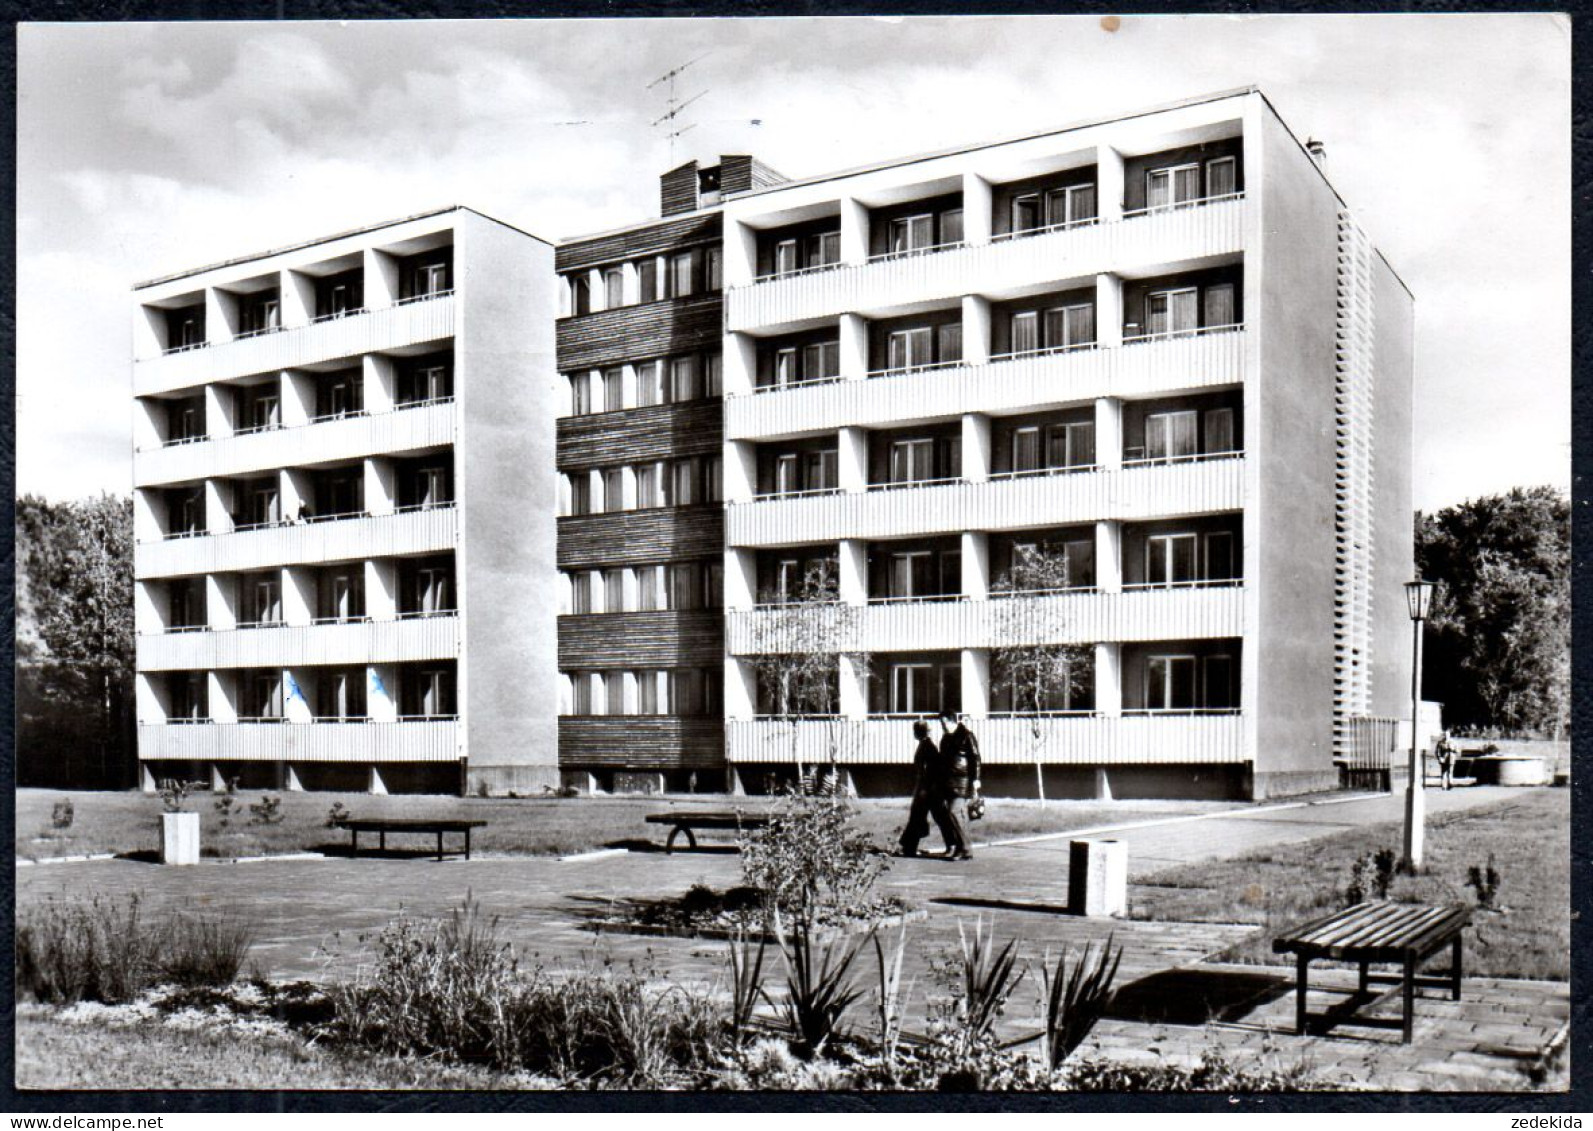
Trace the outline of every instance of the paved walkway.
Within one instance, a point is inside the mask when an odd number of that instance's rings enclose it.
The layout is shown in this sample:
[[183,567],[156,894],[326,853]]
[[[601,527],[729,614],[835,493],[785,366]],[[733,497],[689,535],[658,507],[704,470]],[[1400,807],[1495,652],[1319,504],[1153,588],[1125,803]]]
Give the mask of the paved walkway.
[[[1291,971],[1265,967],[1226,967],[1204,962],[1258,929],[1248,925],[1087,920],[1065,915],[1069,834],[979,847],[975,861],[893,860],[881,883],[931,911],[909,925],[908,968],[920,1020],[926,995],[939,997],[929,959],[957,953],[959,929],[981,917],[1000,938],[1020,937],[1029,962],[1110,934],[1125,948],[1118,983],[1127,996],[1091,1040],[1103,1051],[1191,1058],[1218,1046],[1250,1059],[1261,1051],[1388,1087],[1526,1087],[1525,1070],[1567,1014],[1568,992],[1564,983],[1496,983],[1469,979],[1464,1003],[1422,999],[1415,1045],[1403,1049],[1384,1030],[1343,1030],[1326,1039],[1292,1037]],[[723,888],[739,881],[739,857],[731,850],[673,854],[620,853],[563,861],[546,858],[408,859],[292,859],[174,869],[116,859],[17,869],[19,906],[55,895],[140,893],[149,908],[241,908],[257,927],[250,960],[267,976],[285,978],[346,974],[371,955],[362,941],[403,911],[427,918],[449,913],[468,892],[500,922],[500,931],[530,963],[562,968],[607,957],[688,982],[717,983],[725,974],[724,943],[595,931],[591,920],[613,901],[678,893],[697,883]],[[1353,800],[1265,806],[1197,818],[1176,817],[1098,833],[1128,842],[1131,877],[1402,818],[1402,797],[1371,796]],[[1034,1030],[1040,1012],[1037,969],[1015,994],[1002,1030],[1010,1037]],[[1429,794],[1429,813],[1457,811],[1519,795],[1519,791],[1477,788]],[[1168,1014],[1167,1002],[1183,1003],[1186,1012]]]

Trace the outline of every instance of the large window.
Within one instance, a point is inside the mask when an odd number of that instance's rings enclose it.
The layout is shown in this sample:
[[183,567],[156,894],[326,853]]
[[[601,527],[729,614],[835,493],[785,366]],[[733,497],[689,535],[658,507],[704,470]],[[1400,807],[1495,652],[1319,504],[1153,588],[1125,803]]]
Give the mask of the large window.
[[[888,664],[884,674],[884,712],[900,715],[933,715],[941,711],[958,711],[961,707],[960,667],[956,664],[924,660],[904,660]],[[876,711],[880,705],[876,698]]]
[[885,338],[885,371],[892,372],[955,364],[962,360],[962,328],[960,322],[949,322],[931,326],[908,327],[890,331]]
[[1235,535],[1232,531],[1217,530],[1201,532],[1176,532],[1152,534],[1145,538],[1145,552],[1144,584],[1151,587],[1222,583],[1237,580],[1239,572]]
[[403,365],[399,371],[398,406],[411,407],[451,400],[453,395],[453,368],[451,355],[438,353]]
[[1146,206],[1150,211],[1173,208],[1232,195],[1238,191],[1238,161],[1232,155],[1203,161],[1188,161],[1149,169],[1146,173]]
[[1080,184],[1017,194],[1011,200],[1011,230],[1015,234],[1043,229],[1076,225],[1093,221],[1096,217],[1096,193],[1094,184]]
[[1148,412],[1144,418],[1144,453],[1129,451],[1130,458],[1152,461],[1173,461],[1228,454],[1240,451],[1236,410],[1229,405],[1204,409],[1186,409]]
[[416,300],[444,295],[452,291],[452,247],[447,247],[419,254],[403,261],[400,270],[401,300]]
[[364,567],[360,562],[330,567],[321,571],[318,580],[317,623],[348,623],[363,620],[366,614],[364,580]]
[[839,340],[827,340],[777,346],[764,352],[761,362],[760,386],[776,388],[835,379],[839,376]]
[[316,707],[315,716],[318,721],[341,722],[363,721],[367,715],[367,677],[364,668],[326,668],[319,673],[316,690]]
[[414,718],[451,718],[457,713],[455,669],[451,666],[417,666],[404,670],[401,684],[403,696],[402,715]]
[[1204,654],[1154,654],[1146,657],[1144,677],[1144,709],[1150,711],[1184,712],[1201,711],[1232,711],[1239,707],[1239,694],[1237,668],[1232,655],[1226,653]]
[[240,722],[276,722],[281,720],[283,712],[282,675],[281,670],[240,670],[237,675],[238,703],[238,718]]
[[239,627],[271,626],[281,624],[281,579],[278,570],[262,573],[241,575],[238,580]]
[[281,328],[279,294],[275,289],[255,295],[248,295],[240,299],[239,321],[240,325],[240,336],[247,337],[272,332]]
[[281,520],[279,505],[279,484],[276,475],[271,477],[239,482],[236,489],[238,508],[234,514],[234,525],[238,530],[277,525]]
[[339,318],[363,311],[363,276],[359,268],[354,270],[316,280],[316,321]]
[[202,672],[172,672],[167,674],[168,721],[189,723],[208,721],[208,676]]
[[278,429],[281,425],[279,386],[274,381],[240,389],[237,395],[238,434],[243,434]]
[[402,564],[400,572],[400,617],[422,617],[452,614],[455,610],[454,577],[454,564],[451,558],[436,558],[408,559]]
[[205,489],[201,486],[167,489],[166,496],[168,529],[167,537],[184,537],[204,533],[206,520],[205,513]]
[[888,552],[884,557],[885,593],[875,595],[875,600],[896,601],[917,601],[955,599],[961,594],[960,552],[956,550],[905,550]]
[[837,449],[823,449],[777,453],[772,462],[772,494],[789,495],[807,492],[834,491],[838,486]]
[[360,414],[363,410],[363,375],[361,369],[348,369],[320,375],[317,380],[316,397],[316,420],[334,419]]
[[206,581],[202,576],[197,578],[175,579],[167,583],[167,631],[179,631],[206,627],[207,622]]

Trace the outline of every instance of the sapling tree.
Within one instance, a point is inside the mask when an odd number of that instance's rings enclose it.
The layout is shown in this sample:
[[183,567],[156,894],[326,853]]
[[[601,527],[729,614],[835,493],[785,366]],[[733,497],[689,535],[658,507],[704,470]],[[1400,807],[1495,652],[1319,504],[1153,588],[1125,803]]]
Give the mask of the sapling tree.
[[1066,613],[1059,602],[1047,598],[1076,586],[1066,552],[1043,543],[1015,545],[1010,569],[991,585],[994,638],[1002,642],[990,651],[992,681],[1010,691],[1014,715],[1028,718],[1039,798],[1044,801],[1042,752],[1047,714],[1072,703],[1075,697],[1089,686],[1094,654],[1090,646],[1070,641]]

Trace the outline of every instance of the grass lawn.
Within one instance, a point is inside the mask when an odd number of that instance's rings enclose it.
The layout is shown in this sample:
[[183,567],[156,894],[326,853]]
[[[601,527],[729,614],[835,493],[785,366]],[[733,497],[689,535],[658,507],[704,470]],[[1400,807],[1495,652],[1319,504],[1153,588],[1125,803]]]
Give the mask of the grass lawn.
[[[1565,789],[1536,789],[1483,808],[1428,818],[1425,875],[1395,878],[1389,898],[1427,903],[1476,902],[1476,892],[1465,884],[1470,867],[1484,868],[1491,853],[1502,881],[1495,901],[1506,910],[1501,915],[1478,909],[1466,937],[1466,973],[1488,976],[1567,980],[1570,956],[1569,865],[1570,791]],[[1296,922],[1342,909],[1355,860],[1384,847],[1400,852],[1403,825],[1391,823],[1243,857],[1171,869],[1130,888],[1135,917],[1161,920],[1254,923],[1269,928],[1238,947],[1231,961],[1271,964],[1283,961],[1270,950],[1273,933]]]
[[[662,841],[668,830],[644,824],[644,815],[677,806],[762,812],[773,799],[704,796],[495,799],[319,793],[280,793],[282,823],[250,826],[249,806],[260,801],[262,792],[240,790],[234,797],[236,813],[222,830],[214,793],[191,795],[187,807],[202,814],[201,844],[206,855],[236,857],[348,848],[349,834],[326,827],[327,813],[335,801],[356,817],[436,816],[486,820],[489,825],[473,834],[472,851],[485,854],[560,855],[609,846]],[[16,855],[26,859],[95,854],[155,854],[160,849],[160,798],[133,792],[70,792],[21,788],[16,791]],[[984,841],[1231,808],[1235,803],[1193,802],[1050,802],[992,800],[986,818],[972,827],[977,840]],[[891,846],[906,818],[906,801],[860,800],[857,821],[883,846]],[[70,829],[51,828],[52,805],[70,798],[76,813]],[[395,839],[393,846],[425,849],[428,837]],[[938,835],[932,835],[925,849],[939,849]]]
[[211,1030],[185,1031],[154,1022],[116,1027],[62,1021],[51,1010],[25,1007],[17,1013],[15,1033],[15,1085],[20,1089],[402,1089],[477,1090],[527,1086],[525,1081],[465,1067],[450,1067],[419,1060],[405,1060],[346,1050],[329,1050],[292,1037],[251,1037]]

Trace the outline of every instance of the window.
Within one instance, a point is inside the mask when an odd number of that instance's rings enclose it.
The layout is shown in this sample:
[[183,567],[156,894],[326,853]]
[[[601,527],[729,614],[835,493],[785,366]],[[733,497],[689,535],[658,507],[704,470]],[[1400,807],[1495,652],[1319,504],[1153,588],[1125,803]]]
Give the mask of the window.
[[1095,425],[1090,420],[1049,426],[1047,430],[1046,441],[1046,466],[1054,468],[1078,468],[1095,466]]
[[400,406],[412,407],[450,400],[453,394],[451,356],[446,354],[434,355],[406,365],[401,371],[399,377],[398,402]]
[[636,573],[638,593],[638,608],[643,611],[656,611],[664,608],[663,597],[663,567],[655,565],[638,567]]
[[698,567],[695,563],[683,563],[669,566],[667,572],[667,600],[669,609],[679,611],[690,611],[700,607],[701,588]]
[[670,297],[686,297],[695,293],[694,280],[694,256],[692,252],[685,252],[671,256],[669,261],[670,273]]
[[1235,709],[1239,705],[1237,684],[1232,657],[1227,655],[1212,655],[1203,658],[1204,691],[1203,706],[1208,709]]
[[959,208],[942,212],[939,217],[939,241],[940,245],[960,244],[964,239],[963,222],[963,211]]
[[450,668],[423,668],[414,671],[407,685],[411,693],[406,715],[422,717],[450,717],[456,713],[455,689],[455,672]]
[[839,376],[839,341],[824,341],[803,346],[803,360],[802,371],[805,380],[833,379]]
[[656,715],[661,713],[658,693],[660,672],[648,670],[635,672],[636,688],[636,708],[634,713],[640,715]]
[[711,609],[723,607],[723,561],[711,561],[703,564],[702,571],[703,584],[702,589],[703,607]]
[[638,406],[646,407],[663,403],[662,361],[648,361],[636,365],[636,394]]
[[366,673],[362,668],[334,669],[321,672],[318,681],[316,718],[331,721],[347,722],[363,720],[367,716]]
[[616,267],[606,268],[602,273],[604,288],[605,309],[613,309],[624,305],[624,274],[622,268]]
[[930,551],[911,551],[891,554],[889,558],[888,587],[887,596],[893,599],[912,599],[935,595],[938,591],[935,580],[935,555]]
[[239,393],[239,433],[249,433],[278,429],[280,425],[280,401],[277,385],[273,383],[248,388]]
[[1194,457],[1197,453],[1197,428],[1198,414],[1195,410],[1147,414],[1145,421],[1145,455],[1148,460],[1167,460]]
[[321,379],[317,391],[317,419],[332,419],[361,414],[363,406],[363,378],[360,370],[351,370],[327,375]]
[[1200,179],[1201,167],[1197,162],[1183,165],[1147,171],[1147,209],[1159,210],[1193,202],[1200,198]]
[[664,505],[660,488],[658,465],[651,463],[636,466],[635,472],[637,497],[636,504],[638,508],[652,508]]
[[170,402],[167,406],[167,444],[176,444],[203,439],[205,435],[204,401],[202,396]]
[[798,454],[786,453],[776,457],[774,471],[774,488],[776,494],[785,495],[801,491],[799,459]]
[[794,347],[780,348],[775,352],[773,362],[774,384],[777,388],[795,384],[801,380],[801,372],[799,362],[799,351]]
[[627,509],[624,497],[624,474],[622,468],[611,468],[603,471],[602,475],[605,513],[613,513]]
[[1204,537],[1205,579],[1212,581],[1233,580],[1238,576],[1235,567],[1233,536],[1231,532],[1223,531],[1207,532]]
[[962,327],[960,322],[942,323],[937,329],[937,360],[944,365],[959,362],[962,358]]
[[1237,192],[1237,161],[1232,156],[1210,160],[1206,164],[1207,189],[1206,194],[1208,198],[1218,198],[1232,195]]
[[1177,534],[1153,535],[1146,539],[1145,583],[1152,586],[1188,583],[1197,580],[1196,562],[1197,536],[1191,532]]
[[591,504],[590,474],[584,473],[572,473],[569,478],[571,506],[569,511],[573,515],[587,515],[592,513]]
[[364,576],[362,566],[323,572],[321,579],[320,607],[319,620],[335,623],[348,623],[361,620],[365,617]]
[[1077,224],[1093,220],[1096,216],[1096,192],[1094,184],[1082,184],[1051,190],[1046,195],[1046,221],[1049,226],[1057,226]]
[[668,686],[669,706],[672,714],[682,717],[697,717],[704,714],[706,701],[704,673],[697,669],[683,669],[668,672]]
[[1048,309],[1044,313],[1044,347],[1048,349],[1061,349],[1092,344],[1096,341],[1094,310],[1093,304],[1086,303]]
[[1036,426],[1017,428],[1013,434],[1013,470],[1018,473],[1035,471],[1041,469],[1040,452],[1041,429]]
[[637,263],[639,298],[640,303],[651,303],[659,300],[659,278],[657,262],[656,258],[646,258]]
[[670,359],[665,400],[671,404],[699,399],[699,392],[697,358],[692,355]]
[[450,288],[448,259],[430,259],[419,262],[412,267],[409,279],[409,298],[423,298],[446,294]]
[[723,465],[721,455],[703,457],[700,489],[701,501],[705,503],[723,502]]
[[270,574],[246,575],[239,579],[240,625],[249,626],[273,625],[281,623],[280,586],[280,575],[274,572]]
[[716,352],[703,354],[702,361],[703,387],[703,397],[718,397],[722,395],[722,367],[720,354]]
[[1146,299],[1146,333],[1152,336],[1169,334],[1192,333],[1198,329],[1198,291],[1195,287],[1150,293]]
[[834,490],[838,485],[838,450],[822,450],[804,453],[803,462],[803,475],[804,489],[813,491]]
[[254,481],[242,487],[243,501],[242,522],[236,525],[247,527],[272,526],[280,523],[280,513],[278,507],[278,483],[273,479]]
[[913,368],[932,364],[933,330],[929,326],[891,332],[887,341],[887,369],[893,371]]
[[1154,655],[1147,658],[1144,695],[1146,710],[1193,710],[1196,705],[1195,676],[1197,659],[1191,655]]
[[573,615],[586,615],[593,613],[593,592],[592,575],[586,571],[580,571],[571,575],[571,606],[570,610]]
[[706,249],[705,258],[705,291],[718,291],[722,289],[722,250],[717,246]]
[[681,459],[673,462],[671,466],[671,489],[670,504],[677,507],[692,505],[697,502],[697,489],[698,465],[695,459]]
[[263,295],[246,297],[242,301],[240,313],[240,336],[251,336],[266,333],[280,329],[280,306],[278,293],[274,290]]
[[1210,285],[1203,291],[1204,327],[1223,327],[1235,325],[1236,319],[1234,284],[1228,283]]
[[592,688],[592,676],[588,673],[571,673],[571,689],[572,695],[571,710],[574,715],[593,715]]
[[593,412],[592,382],[590,372],[583,371],[570,375],[572,414],[577,415],[585,415]]
[[1232,452],[1237,450],[1234,425],[1234,410],[1226,407],[1206,410],[1203,415],[1205,438],[1204,451],[1208,453]]
[[415,509],[430,509],[449,506],[453,504],[451,467],[443,464],[417,467],[412,474],[410,488],[414,494],[410,506]]
[[1010,318],[1010,337],[1011,353],[1016,354],[1032,353],[1040,348],[1039,327],[1040,329],[1039,314],[1036,310],[1013,313]]
[[205,588],[206,582],[204,578],[171,581],[168,588],[168,625],[170,630],[204,627],[206,621]]
[[570,292],[570,309],[573,316],[581,316],[591,313],[591,297],[589,279],[583,272],[568,277]]
[[891,687],[890,712],[898,714],[923,713],[931,710],[929,695],[931,664],[899,664],[891,666]]
[[282,718],[282,674],[278,671],[245,671],[239,673],[239,721],[276,721]]
[[837,264],[840,260],[840,234],[838,230],[820,233],[809,237],[807,241],[807,267],[821,267]]
[[202,316],[189,316],[177,320],[177,329],[175,347],[185,349],[204,344],[205,338],[204,321]]
[[890,451],[890,481],[894,483],[904,483],[928,480],[934,478],[934,441],[930,439],[914,439],[893,442]]
[[316,284],[317,320],[337,318],[361,312],[363,308],[363,294],[362,273],[356,270],[318,280]]
[[1041,227],[1043,223],[1042,217],[1041,198],[1036,192],[1013,197],[1011,208],[1011,227],[1014,234],[1035,230]]
[[608,412],[618,411],[624,407],[624,378],[623,369],[618,367],[602,370],[602,377],[604,392],[604,410]]
[[624,588],[624,569],[608,569],[603,572],[604,594],[604,611],[608,613],[626,612]]
[[173,672],[168,677],[168,697],[170,701],[169,721],[183,720],[196,721],[208,719],[208,679],[203,672]]
[[934,215],[929,213],[895,219],[890,222],[889,237],[889,252],[894,255],[907,254],[928,249],[934,245]]

